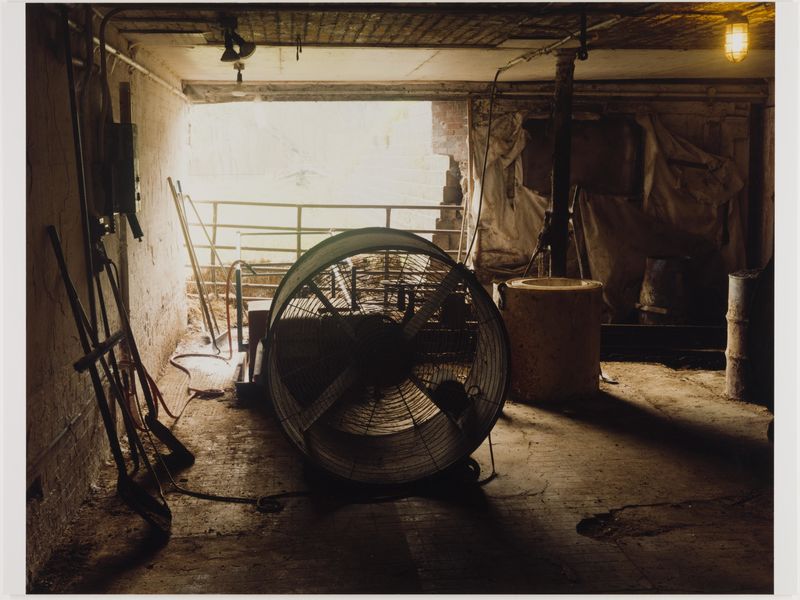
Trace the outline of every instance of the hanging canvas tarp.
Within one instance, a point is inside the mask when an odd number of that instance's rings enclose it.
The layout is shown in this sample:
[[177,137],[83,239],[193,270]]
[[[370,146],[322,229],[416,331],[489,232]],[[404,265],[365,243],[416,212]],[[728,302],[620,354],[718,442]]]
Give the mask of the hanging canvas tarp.
[[719,248],[729,272],[745,267],[745,236],[737,196],[745,184],[733,160],[708,153],[666,129],[656,115],[638,115],[636,121],[645,130],[643,211],[660,221],[685,231],[699,235],[713,243]]
[[604,283],[603,294],[608,311],[606,320],[615,321],[624,320],[629,317],[638,300],[645,266],[645,259],[649,256],[690,256],[706,262],[715,252],[715,247],[702,237],[681,230],[669,224],[664,223],[645,213],[635,202],[623,197],[581,194],[579,198],[579,207],[591,277]]
[[497,277],[516,275],[525,267],[536,244],[537,235],[541,228],[548,199],[523,186],[522,152],[528,140],[528,135],[522,126],[523,113],[511,113],[497,118],[492,125],[484,181],[480,179],[486,147],[486,128],[478,129],[473,133],[474,170],[477,175],[469,214],[473,220],[477,216],[482,186],[483,194],[480,221],[471,259],[480,279],[485,282]]
[[[695,259],[700,291],[712,306],[719,306],[727,273],[744,266],[744,234],[738,195],[745,185],[736,165],[731,159],[710,154],[668,131],[654,115],[638,115],[635,120],[644,130],[643,195],[635,197],[608,196],[585,191],[580,198],[581,225],[591,277],[605,283],[604,296],[610,321],[628,319],[638,299],[646,256],[689,256]],[[477,128],[473,133],[473,157],[477,179],[470,210],[471,220],[477,216],[481,185],[485,186],[476,242],[470,259],[480,279],[485,282],[521,274],[535,247],[549,199],[523,186],[522,152],[526,144],[535,142],[523,127],[524,113],[518,112],[497,117],[492,127],[484,182],[480,180],[486,141],[486,128]],[[569,244],[568,275],[578,276],[574,244]]]

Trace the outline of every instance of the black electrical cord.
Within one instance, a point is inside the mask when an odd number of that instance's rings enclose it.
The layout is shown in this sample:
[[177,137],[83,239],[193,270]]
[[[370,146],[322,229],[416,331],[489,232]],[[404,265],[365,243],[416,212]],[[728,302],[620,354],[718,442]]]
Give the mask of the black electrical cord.
[[[310,495],[310,491],[302,491],[286,492],[255,497],[251,496],[233,496],[216,494],[184,488],[176,482],[154,440],[148,428],[145,432],[158,461],[172,486],[174,490],[167,490],[167,494],[171,491],[200,499],[222,502],[254,505],[259,512],[268,513],[276,513],[282,511],[283,506],[277,499],[306,496]],[[135,403],[140,419],[144,419],[138,399]],[[156,482],[161,489],[161,484],[156,476]]]
[[[308,490],[292,491],[260,496],[238,496],[215,494],[203,491],[192,490],[181,486],[176,482],[157,447],[149,430],[144,429],[157,458],[173,489],[167,489],[166,493],[173,492],[192,497],[205,500],[232,503],[254,505],[259,512],[266,513],[274,513],[281,512],[284,506],[278,501],[285,498],[304,497],[312,495],[312,491]],[[488,483],[497,477],[493,447],[491,432],[488,437],[492,472],[482,480],[478,479],[479,470],[476,463],[475,474],[476,484],[482,486]],[[362,502],[356,499],[352,501],[359,503],[377,503],[394,501],[406,498],[409,494],[400,494],[396,495],[372,496]],[[137,397],[134,403],[141,419],[144,417]],[[176,367],[188,373],[185,367],[175,364]],[[160,490],[161,488],[160,481],[156,480]],[[207,357],[211,355],[196,355]],[[193,356],[189,354],[180,356]]]
[[488,157],[494,104],[498,77],[501,73],[503,69],[498,69],[495,74],[491,88],[488,119],[486,137],[486,145],[485,149],[480,183],[481,187],[475,225],[473,233],[465,255],[465,262],[470,255],[477,236],[482,209],[482,204],[485,186],[485,179]]

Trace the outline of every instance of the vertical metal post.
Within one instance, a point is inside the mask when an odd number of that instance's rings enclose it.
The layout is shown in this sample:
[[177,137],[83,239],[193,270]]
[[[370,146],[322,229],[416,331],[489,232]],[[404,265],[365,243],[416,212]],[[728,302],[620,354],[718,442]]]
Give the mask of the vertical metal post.
[[235,276],[237,307],[237,337],[238,351],[241,352],[246,349],[243,340],[243,302],[242,291],[241,268],[237,265]]
[[[123,216],[120,214],[119,243],[119,264],[120,288],[124,305],[127,310],[130,306],[129,275],[128,248],[128,229],[123,221]],[[130,82],[119,82],[119,89],[120,119],[121,123],[132,123],[132,113],[131,90]]]
[[750,117],[749,128],[750,144],[748,182],[748,208],[745,222],[746,238],[746,264],[748,269],[763,268],[771,256],[761,256],[763,232],[762,214],[763,208],[764,170],[761,165],[764,158],[764,107],[753,103],[750,107]]
[[[235,282],[237,309],[237,343],[238,351],[241,352],[245,350],[243,339],[243,303],[242,292],[241,269],[241,262],[237,262],[235,269]],[[237,231],[237,261],[241,261],[241,231]]]
[[92,230],[92,223],[94,219],[89,212],[81,126],[77,106],[72,54],[68,9],[65,5],[61,9],[66,68],[67,72],[68,90],[76,169],[84,248],[84,253],[86,273],[87,295],[89,310],[89,321],[93,330],[97,328],[97,315],[94,282],[95,270],[93,258],[93,250],[94,234]]
[[569,203],[570,179],[571,143],[572,100],[574,66],[576,49],[556,51],[557,60],[554,97],[554,108],[552,119],[554,140],[551,197],[552,216],[551,227],[551,254],[550,269],[552,277],[564,277],[566,273],[566,259],[568,243]]
[[[388,281],[389,277],[388,251],[384,251],[384,281]],[[392,211],[391,207],[386,207],[385,212],[385,227],[390,229],[391,225],[391,216]],[[389,296],[389,292],[388,288],[384,284],[384,307],[388,307]]]
[[472,202],[474,184],[473,179],[472,137],[473,121],[472,95],[467,97],[467,195],[462,198],[462,217],[458,241],[457,263],[460,263],[462,258],[462,251],[467,218]]
[[[215,298],[218,298],[216,276],[216,260],[215,251],[217,239],[217,232],[218,204],[215,200],[212,205],[212,248],[209,249],[211,261],[212,280],[212,284]],[[221,263],[219,267],[224,267]]]
[[350,293],[351,297],[351,310],[356,311],[358,310],[357,295],[357,269],[354,265],[351,268],[351,289]]
[[302,206],[297,206],[296,225],[296,260],[300,259],[302,251]]

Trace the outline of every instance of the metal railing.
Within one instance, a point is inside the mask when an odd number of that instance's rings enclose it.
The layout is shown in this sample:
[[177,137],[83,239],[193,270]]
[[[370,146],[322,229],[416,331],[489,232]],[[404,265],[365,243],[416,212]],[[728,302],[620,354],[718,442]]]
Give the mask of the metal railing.
[[[217,269],[226,267],[217,262],[218,250],[236,250],[236,258],[241,258],[241,251],[265,255],[287,254],[287,260],[253,264],[254,269],[248,274],[260,276],[281,276],[314,244],[307,244],[308,237],[345,232],[356,228],[343,226],[321,227],[304,226],[304,216],[315,210],[343,210],[380,211],[384,213],[383,224],[387,227],[393,227],[393,218],[400,211],[438,211],[444,215],[449,211],[463,210],[463,204],[454,205],[444,204],[435,205],[373,204],[343,203],[333,204],[311,203],[248,202],[244,201],[198,200],[193,203],[198,206],[211,206],[211,223],[192,221],[187,224],[192,227],[206,227],[210,232],[210,243],[204,236],[195,238],[199,243],[193,244],[197,251],[208,251],[209,262],[200,265],[204,271],[210,271],[211,280],[202,282],[216,294],[218,287],[224,285],[224,280],[217,282]],[[230,222],[220,219],[220,208],[227,206],[281,209],[294,209],[294,225],[262,225]],[[444,235],[449,242],[456,241],[441,249],[459,259],[463,250],[463,236],[461,228],[413,228],[397,227],[412,233],[435,236]],[[258,237],[262,236],[294,236],[294,243],[291,247],[270,245],[243,245],[243,238]],[[218,244],[218,231],[224,229],[236,231],[236,244]],[[277,289],[278,283],[249,283],[241,283],[244,288],[267,291]],[[244,296],[245,300],[262,298],[265,296]]]

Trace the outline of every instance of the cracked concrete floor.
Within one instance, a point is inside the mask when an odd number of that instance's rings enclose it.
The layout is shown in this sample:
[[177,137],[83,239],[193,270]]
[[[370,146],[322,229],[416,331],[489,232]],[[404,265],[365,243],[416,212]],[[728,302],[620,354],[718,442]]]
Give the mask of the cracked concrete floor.
[[[173,430],[196,455],[196,464],[177,475],[184,486],[230,494],[258,495],[301,490],[312,493],[283,500],[280,514],[261,514],[249,505],[215,503],[169,493],[173,517],[172,536],[166,543],[154,541],[145,524],[115,498],[112,466],[31,589],[35,592],[170,593],[325,593],[394,592],[569,593],[662,592],[771,593],[773,568],[772,515],[772,448],[765,435],[771,415],[760,407],[725,400],[723,371],[674,370],[658,364],[604,363],[604,371],[620,384],[603,384],[597,397],[565,405],[533,407],[509,402],[492,435],[498,476],[484,485],[450,482],[411,491],[409,495],[372,501],[334,490],[306,474],[297,453],[287,443],[269,412],[255,404],[241,404],[233,392],[233,369],[207,358],[183,361],[197,373],[192,384],[227,388],[222,399],[192,401]],[[182,403],[185,381],[174,369],[159,381],[174,409]],[[487,444],[474,453],[485,477],[490,471]]]

